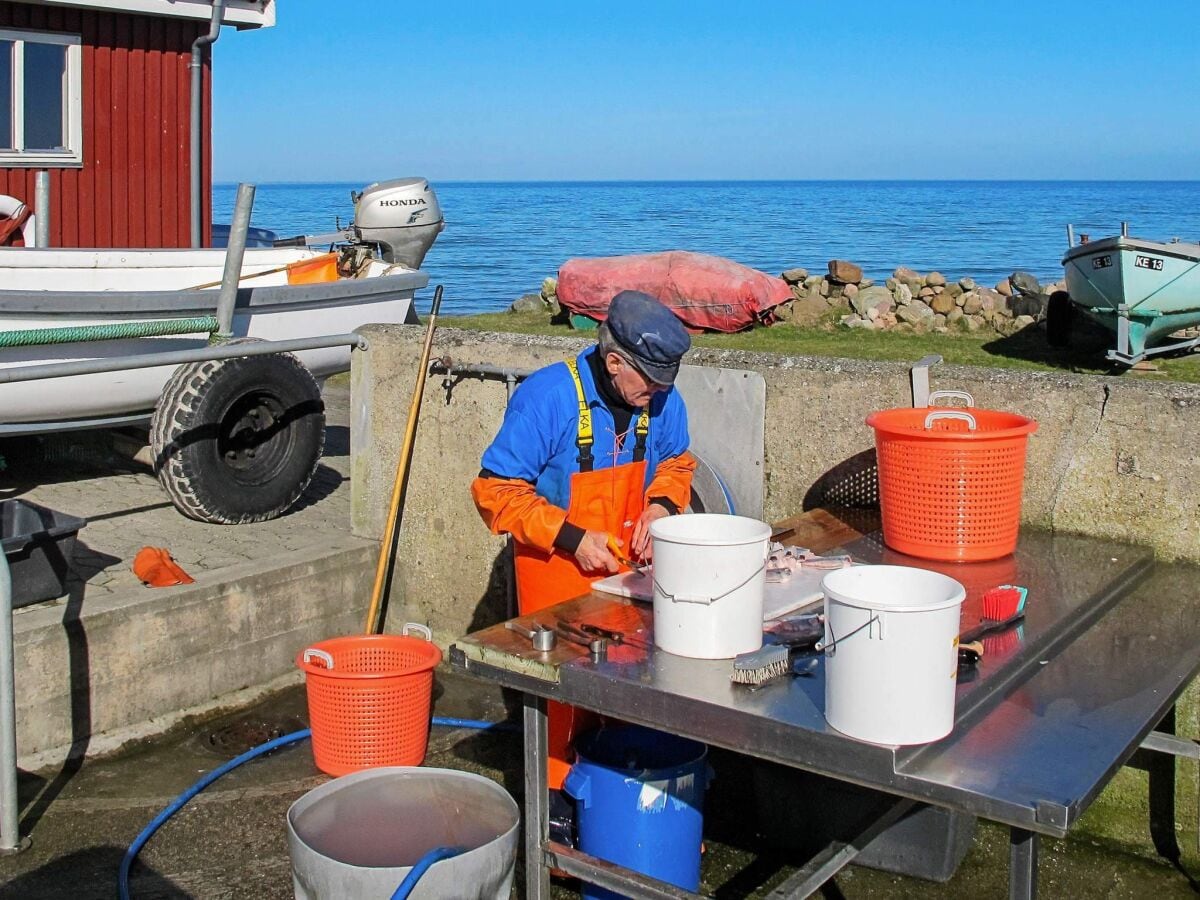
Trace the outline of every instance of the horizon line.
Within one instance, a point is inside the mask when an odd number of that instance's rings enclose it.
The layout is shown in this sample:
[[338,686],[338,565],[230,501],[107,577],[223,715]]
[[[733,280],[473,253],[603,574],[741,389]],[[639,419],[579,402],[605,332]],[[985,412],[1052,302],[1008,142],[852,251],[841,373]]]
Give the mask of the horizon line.
[[[426,176],[400,176],[405,177],[422,177],[439,184],[657,184],[787,184],[854,183],[948,184],[977,183],[1011,184],[1024,183],[1069,184],[1200,184],[1200,179],[1138,178],[943,178],[821,178],[802,179],[782,178],[737,178],[657,179],[653,178],[607,179],[430,179]],[[293,185],[358,184],[366,179],[258,181],[259,185]],[[213,186],[237,186],[241,181],[222,179],[211,182]],[[375,177],[374,181],[386,180]]]

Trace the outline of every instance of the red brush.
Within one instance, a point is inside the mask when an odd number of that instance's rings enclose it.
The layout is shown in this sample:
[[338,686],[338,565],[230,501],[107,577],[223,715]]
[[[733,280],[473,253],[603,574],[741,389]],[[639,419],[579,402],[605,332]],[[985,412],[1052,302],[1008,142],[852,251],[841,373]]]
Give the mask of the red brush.
[[985,591],[983,598],[983,619],[997,622],[1012,618],[1023,611],[1028,593],[1026,588],[1009,585],[1002,585]]
[[[961,634],[959,640],[959,652],[960,664],[973,664],[988,652],[987,642],[981,640],[986,635],[1005,634],[1013,625],[1023,619],[1025,602],[1029,591],[1025,588],[1009,585],[1003,585],[987,591],[983,597],[983,617],[977,626]],[[1009,650],[1009,641],[1004,640],[1003,650]],[[998,643],[993,642],[992,650],[999,649]],[[1018,643],[1022,637],[1018,634],[1016,638]]]

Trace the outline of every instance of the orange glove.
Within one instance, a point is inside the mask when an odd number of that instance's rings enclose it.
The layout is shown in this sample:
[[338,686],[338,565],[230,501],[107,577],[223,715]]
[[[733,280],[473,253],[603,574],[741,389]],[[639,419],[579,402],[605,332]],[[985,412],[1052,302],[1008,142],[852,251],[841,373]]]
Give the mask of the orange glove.
[[194,579],[185,572],[174,560],[167,549],[146,546],[137,552],[132,565],[132,572],[148,587],[163,587],[194,583]]

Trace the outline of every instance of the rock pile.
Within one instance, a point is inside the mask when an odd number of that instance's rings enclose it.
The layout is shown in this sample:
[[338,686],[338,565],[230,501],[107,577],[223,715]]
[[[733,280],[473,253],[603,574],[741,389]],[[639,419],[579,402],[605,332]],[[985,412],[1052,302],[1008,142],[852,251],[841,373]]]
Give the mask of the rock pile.
[[882,286],[863,278],[862,268],[849,261],[831,260],[826,274],[810,274],[806,268],[792,268],[780,276],[792,287],[794,300],[775,309],[780,319],[796,325],[816,325],[833,321],[845,327],[872,330],[946,333],[951,331],[976,332],[987,329],[1007,336],[1043,318],[1050,292],[1061,289],[1061,285],[1040,285],[1036,277],[1024,272],[1015,272],[992,288],[980,287],[973,278],[963,277],[951,283],[942,273],[935,271],[923,274],[906,267],[897,268]]
[[[1066,289],[1062,283],[1041,285],[1035,276],[1018,270],[991,288],[981,286],[970,276],[951,282],[937,270],[925,274],[899,266],[882,285],[863,277],[862,267],[846,260],[831,260],[826,274],[810,274],[806,268],[792,268],[780,275],[790,285],[794,299],[774,309],[780,323],[807,326],[834,324],[855,329],[921,333],[977,332],[988,331],[1008,336],[1044,318],[1050,292]],[[510,312],[545,312],[554,317],[560,315],[556,278],[546,277],[539,292],[524,295],[511,305]]]

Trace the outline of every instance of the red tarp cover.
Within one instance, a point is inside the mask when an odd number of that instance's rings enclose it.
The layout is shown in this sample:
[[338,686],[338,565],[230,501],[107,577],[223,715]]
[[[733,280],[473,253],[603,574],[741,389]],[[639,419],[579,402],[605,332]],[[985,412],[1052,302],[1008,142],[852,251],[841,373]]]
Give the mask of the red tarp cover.
[[561,305],[570,311],[603,321],[612,298],[622,290],[638,290],[654,296],[675,313],[685,325],[694,330],[741,331],[758,322],[769,324],[774,318],[773,307],[792,299],[791,289],[783,280],[720,257],[683,251],[671,251],[650,254],[568,260],[559,270],[557,296]]

